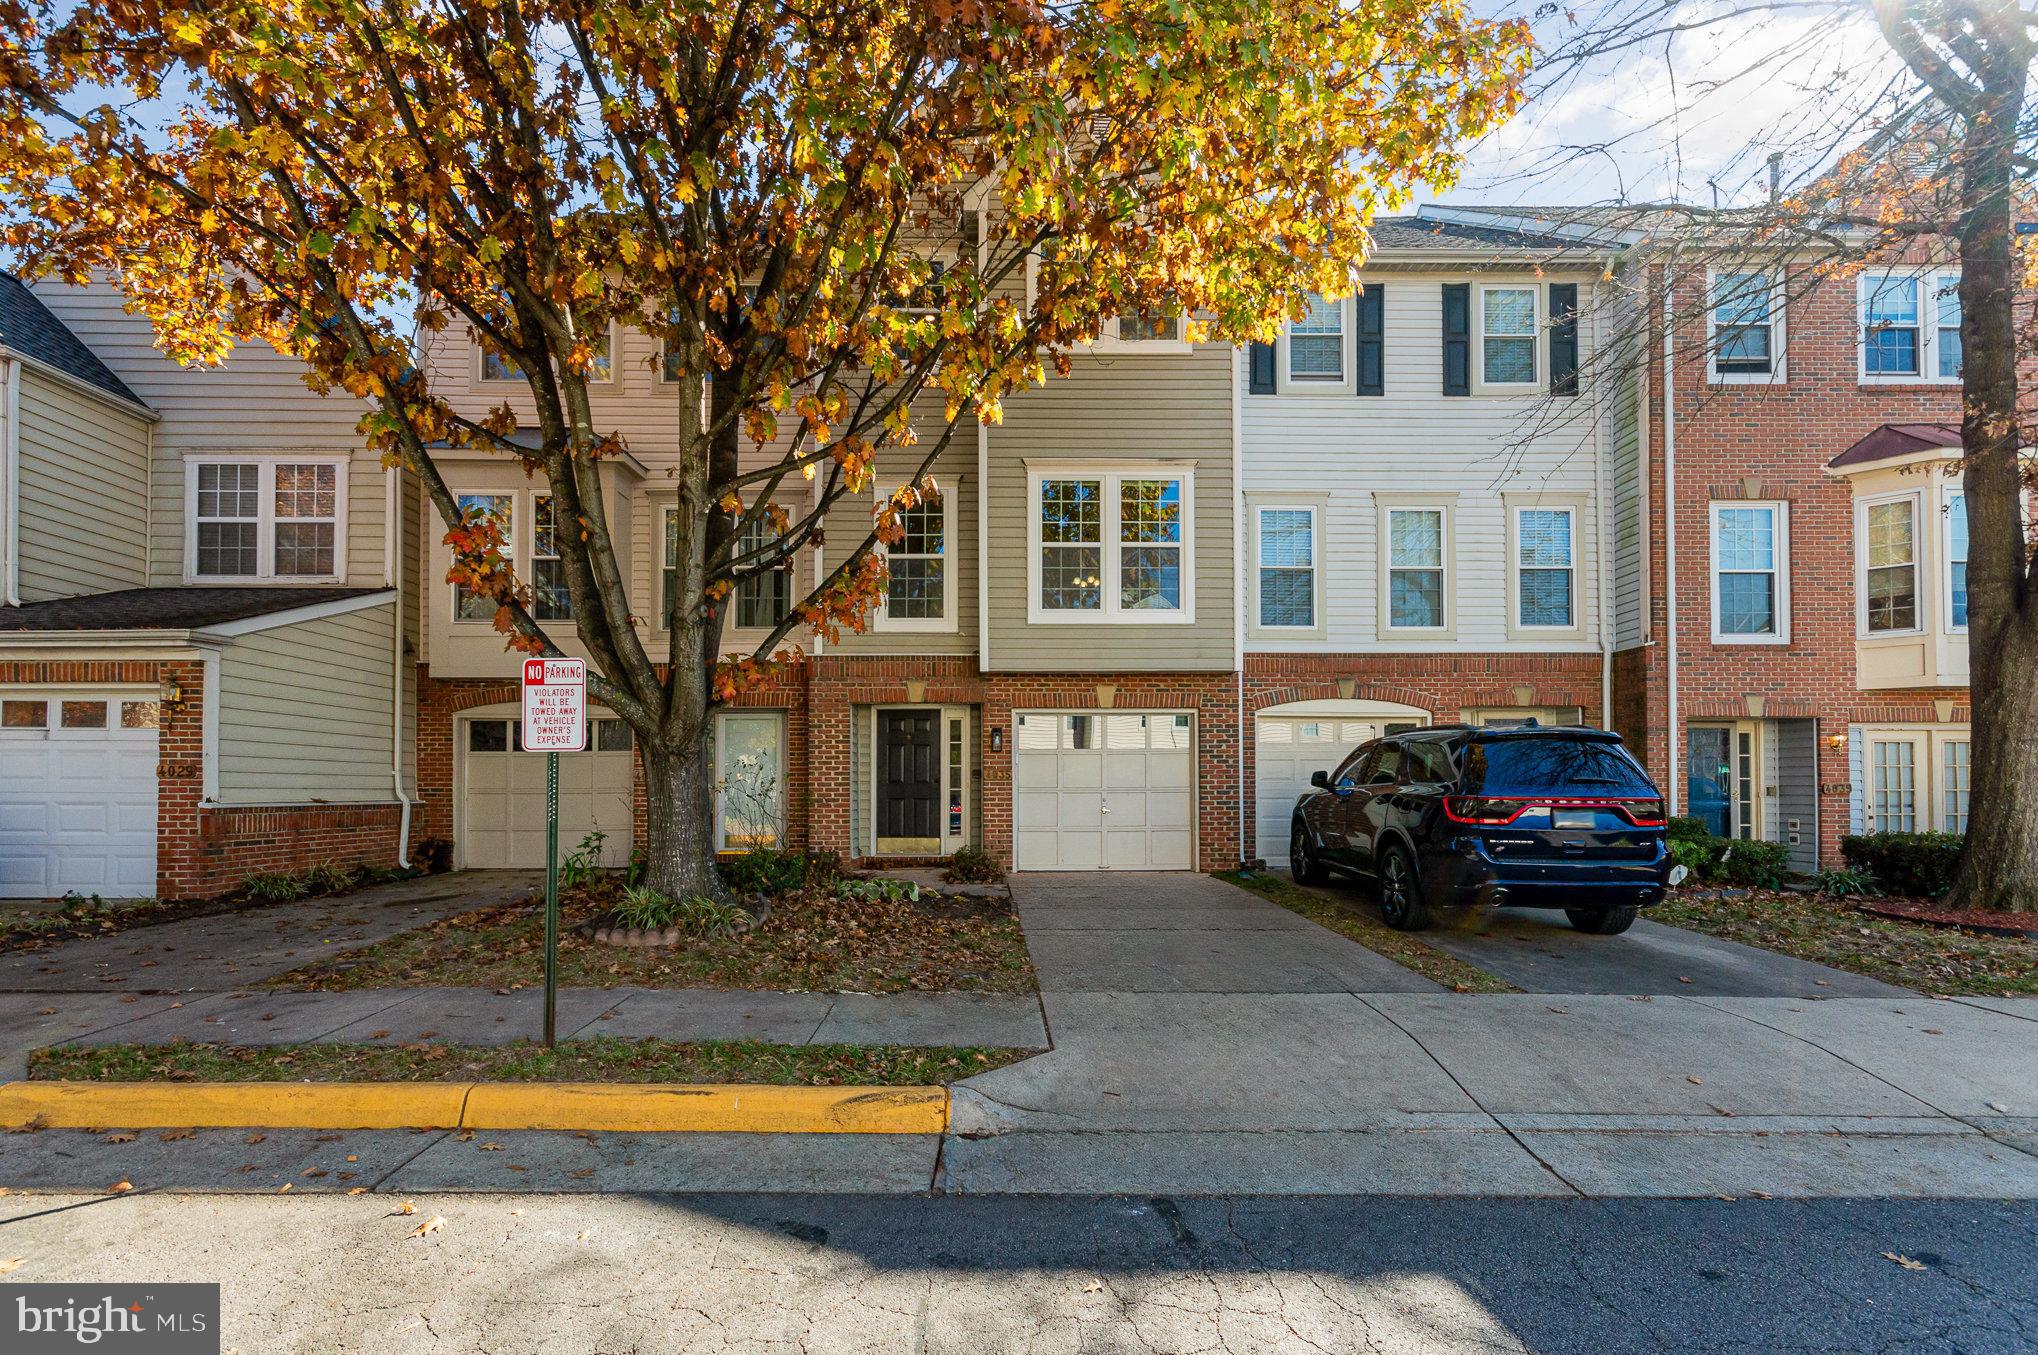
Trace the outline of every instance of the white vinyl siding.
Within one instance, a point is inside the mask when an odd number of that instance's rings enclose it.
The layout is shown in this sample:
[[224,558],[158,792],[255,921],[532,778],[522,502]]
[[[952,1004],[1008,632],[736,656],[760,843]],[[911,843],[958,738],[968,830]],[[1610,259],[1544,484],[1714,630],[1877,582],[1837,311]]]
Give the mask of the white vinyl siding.
[[391,764],[393,677],[391,666],[392,618],[388,604],[242,635],[223,650],[219,664],[218,793],[222,804],[385,803],[393,799]]
[[139,587],[147,581],[147,486],[150,431],[146,420],[37,371],[24,368],[18,383],[19,469],[18,473],[19,589],[24,602]]

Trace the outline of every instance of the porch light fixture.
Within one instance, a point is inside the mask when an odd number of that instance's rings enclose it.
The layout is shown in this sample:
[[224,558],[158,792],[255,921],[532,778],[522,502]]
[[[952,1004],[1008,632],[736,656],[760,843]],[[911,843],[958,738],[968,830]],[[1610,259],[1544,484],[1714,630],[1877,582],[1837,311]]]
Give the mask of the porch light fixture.
[[993,752],[1002,752],[1004,747],[1004,732],[1002,726],[993,726],[990,731],[990,747]]
[[1842,748],[1846,745],[1847,739],[1845,734],[1834,734],[1829,736],[1827,741],[1830,747],[1836,750]]
[[165,680],[161,685],[159,695],[161,706],[171,710],[180,710],[184,704],[185,698],[181,684],[174,680]]

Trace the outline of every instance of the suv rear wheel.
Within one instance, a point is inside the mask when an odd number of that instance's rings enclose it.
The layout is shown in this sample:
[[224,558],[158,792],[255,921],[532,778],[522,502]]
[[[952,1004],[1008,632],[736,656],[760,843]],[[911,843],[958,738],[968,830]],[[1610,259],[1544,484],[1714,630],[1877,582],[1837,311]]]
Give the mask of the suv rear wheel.
[[1379,902],[1384,922],[1398,930],[1415,931],[1427,928],[1431,919],[1423,897],[1420,878],[1414,859],[1404,846],[1391,843],[1379,857],[1376,876]]
[[1576,930],[1596,935],[1615,935],[1627,931],[1637,917],[1637,907],[1630,905],[1600,909],[1566,909],[1566,915]]
[[1306,885],[1321,885],[1328,881],[1328,870],[1317,858],[1307,829],[1299,819],[1293,825],[1291,835],[1290,868],[1292,876],[1298,883]]

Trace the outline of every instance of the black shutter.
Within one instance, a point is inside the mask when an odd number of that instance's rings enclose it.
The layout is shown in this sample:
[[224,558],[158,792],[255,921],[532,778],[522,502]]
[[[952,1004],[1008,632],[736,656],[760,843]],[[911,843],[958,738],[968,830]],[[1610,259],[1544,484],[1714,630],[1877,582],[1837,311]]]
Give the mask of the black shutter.
[[1248,392],[1254,394],[1272,394],[1276,392],[1276,369],[1275,348],[1273,344],[1255,342],[1249,345],[1249,379]]
[[1383,356],[1384,352],[1384,288],[1379,284],[1367,284],[1357,299],[1356,394],[1360,396],[1382,396],[1384,392]]
[[1470,389],[1470,283],[1442,285],[1443,315],[1443,395],[1448,396],[1469,396]]
[[1549,289],[1549,308],[1551,323],[1549,344],[1550,390],[1553,395],[1574,396],[1579,392],[1578,305],[1578,289],[1576,284],[1550,284]]

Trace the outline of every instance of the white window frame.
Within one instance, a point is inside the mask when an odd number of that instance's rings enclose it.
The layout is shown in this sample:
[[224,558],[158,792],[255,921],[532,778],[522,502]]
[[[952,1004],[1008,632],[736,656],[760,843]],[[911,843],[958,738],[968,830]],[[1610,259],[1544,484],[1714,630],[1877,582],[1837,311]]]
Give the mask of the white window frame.
[[741,853],[756,848],[728,846],[725,834],[727,813],[724,787],[727,777],[725,762],[728,741],[723,732],[725,722],[736,720],[770,721],[776,729],[778,770],[774,791],[777,837],[776,848],[783,849],[788,841],[789,829],[787,784],[789,755],[787,720],[784,711],[770,707],[739,707],[726,708],[715,713],[714,740],[712,827],[714,850],[718,853]]
[[[491,387],[512,387],[526,384],[526,377],[521,373],[512,376],[496,377],[488,375],[486,363],[487,353],[477,340],[470,344],[473,354],[471,371],[472,381],[476,386]],[[621,348],[620,325],[613,318],[608,324],[608,371],[606,375],[589,374],[587,381],[590,385],[609,386],[617,383]],[[661,343],[661,379],[662,375],[662,347]]]
[[[1580,527],[1582,513],[1577,502],[1566,501],[1510,502],[1507,507],[1507,534],[1509,631],[1514,634],[1541,637],[1574,637],[1583,631],[1582,549]],[[1523,570],[1521,520],[1523,515],[1532,512],[1562,513],[1568,519],[1570,595],[1570,622],[1558,625],[1528,624],[1522,618],[1523,594],[1521,583]]]
[[[1789,539],[1789,502],[1784,500],[1714,500],[1709,508],[1709,554],[1710,622],[1712,643],[1722,645],[1786,645],[1790,642]],[[1738,510],[1765,510],[1771,513],[1772,535],[1772,559],[1774,628],[1768,632],[1745,634],[1724,632],[1721,627],[1722,606],[1720,529],[1722,512]],[[1737,570],[1733,573],[1759,573],[1764,571]]]
[[[1077,624],[1170,625],[1193,624],[1195,617],[1195,512],[1193,463],[1161,462],[1044,462],[1028,460],[1026,515],[1028,528],[1027,600],[1029,624]],[[1121,485],[1125,480],[1176,479],[1180,484],[1180,607],[1168,610],[1124,608],[1121,604]],[[1043,480],[1084,479],[1100,481],[1100,607],[1090,610],[1044,608],[1041,604],[1041,554],[1043,546],[1040,493]]]
[[[1785,291],[1776,265],[1708,269],[1706,277],[1707,356],[1706,369],[1709,383],[1720,385],[1778,385],[1787,383],[1787,312]],[[1770,332],[1770,370],[1763,373],[1720,371],[1720,326],[1718,320],[1718,284],[1723,277],[1759,275],[1768,279],[1770,294],[1768,328]]]
[[564,603],[568,614],[564,616],[548,617],[539,614],[537,595],[536,565],[542,560],[562,560],[557,551],[559,535],[562,529],[554,508],[552,527],[555,551],[552,555],[541,557],[536,554],[539,520],[536,506],[539,501],[555,502],[556,498],[549,490],[542,492],[533,490],[529,497],[529,540],[528,573],[520,571],[520,575],[533,591],[531,612],[533,619],[543,624],[551,624],[574,621],[571,614],[572,602],[569,592]]
[[[1250,586],[1253,629],[1256,633],[1291,638],[1320,638],[1326,633],[1325,602],[1324,520],[1326,505],[1324,499],[1252,499],[1248,504],[1253,544],[1253,560]],[[1261,613],[1261,575],[1264,568],[1262,553],[1262,515],[1268,512],[1300,512],[1308,514],[1311,545],[1311,624],[1304,626],[1268,622]]]
[[[1946,285],[1958,286],[1959,270],[1936,267],[1866,270],[1857,277],[1855,336],[1858,382],[1863,385],[1922,385],[1957,386],[1962,382],[1960,376],[1944,377],[1937,375],[1939,350],[1937,301],[1939,288]],[[1870,296],[1885,280],[1912,280],[1918,288],[1918,371],[1914,373],[1871,373],[1867,366],[1867,307]]]
[[[1940,496],[1940,528],[1939,567],[1944,576],[1939,592],[1946,632],[1950,634],[1966,634],[1969,628],[1967,624],[1956,623],[1953,593],[1953,536],[1950,529],[1952,505],[1958,499],[1965,515],[1966,507],[1964,488],[1957,487],[1957,483],[1942,484]],[[1972,548],[1971,522],[1968,531],[1968,551]],[[1969,563],[1967,556],[1958,559],[1963,564]]]
[[[526,567],[529,554],[532,491],[526,489],[458,486],[451,489],[456,503],[462,498],[507,498],[510,502],[511,519],[506,543],[512,568],[520,581],[529,582]],[[473,618],[461,616],[459,606],[461,585],[448,579],[443,585],[447,602],[447,617],[449,625],[462,628],[494,628],[493,617]]]
[[[741,603],[740,598],[743,583],[756,583],[764,578],[764,574],[755,574],[733,583],[727,597],[728,610],[725,629],[730,632],[740,632],[756,635],[767,635],[779,622],[764,626],[744,626],[739,621]],[[798,549],[774,569],[786,576],[786,615],[791,616],[801,600],[795,589],[798,580],[799,554]],[[756,525],[760,530],[770,531],[770,518],[763,518]],[[658,547],[662,573],[664,544],[662,537]],[[743,511],[747,512],[752,505],[746,504]]]
[[[942,615],[934,618],[893,618],[889,612],[889,588],[872,611],[873,630],[901,633],[956,633],[959,628],[958,604],[959,592],[958,578],[961,555],[957,543],[955,506],[961,501],[962,485],[959,475],[940,489],[938,503],[942,518],[943,570]],[[873,516],[889,496],[879,487],[880,482],[873,485]],[[889,565],[891,549],[880,540],[874,548]]]
[[[1543,389],[1547,369],[1546,348],[1547,304],[1545,287],[1533,282],[1481,282],[1475,286],[1473,299],[1471,364],[1474,390],[1482,393],[1507,394],[1538,392]],[[1531,295],[1533,311],[1531,330],[1528,335],[1496,335],[1495,338],[1518,339],[1526,337],[1530,345],[1533,373],[1531,379],[1523,382],[1497,382],[1486,379],[1485,348],[1485,296],[1495,291],[1526,291]]]
[[[1376,494],[1377,588],[1377,634],[1384,638],[1454,639],[1457,616],[1455,601],[1455,540],[1456,494],[1402,495]],[[1391,522],[1394,511],[1433,511],[1440,514],[1441,537],[1441,624],[1433,627],[1394,626],[1392,619],[1392,555]]]
[[[1923,730],[1873,729],[1866,732],[1862,762],[1862,806],[1864,829],[1870,833],[1930,830],[1935,821],[1934,770],[1928,735]],[[1877,811],[1876,760],[1878,744],[1907,746],[1911,751],[1911,824],[1909,828],[1884,826]]]
[[1931,735],[1932,825],[1939,831],[1965,833],[1966,829],[1953,827],[1947,773],[1951,765],[1947,750],[1952,745],[1962,745],[1966,750],[1964,765],[1968,781],[1962,793],[1966,798],[1966,812],[1963,817],[1971,821],[1973,789],[1973,753],[1971,728],[1963,728],[1956,731],[1934,730]]
[[[188,584],[262,583],[338,583],[348,578],[347,545],[350,456],[327,453],[238,455],[210,454],[185,458],[185,551],[183,580]],[[250,465],[258,466],[257,571],[254,575],[198,574],[198,467],[206,465]],[[275,572],[275,471],[279,465],[321,465],[334,467],[335,498],[334,535],[334,569],[329,575],[280,575]],[[284,519],[288,521],[323,521],[327,519]]]
[[[1855,587],[1857,602],[1857,636],[1866,641],[1925,634],[1930,628],[1929,601],[1932,595],[1926,579],[1925,522],[1922,494],[1917,489],[1857,498],[1855,502]],[[1869,517],[1872,507],[1895,502],[1910,503],[1912,515],[1912,563],[1916,614],[1913,626],[1903,629],[1871,630],[1869,624],[1869,543],[1868,539]]]
[[1099,338],[1091,347],[1097,351],[1115,351],[1157,354],[1186,354],[1192,351],[1192,346],[1185,337],[1190,319],[1189,314],[1177,306],[1175,318],[1175,333],[1172,337],[1128,339],[1121,336],[1121,317],[1113,316],[1105,321]]
[[[1334,373],[1296,373],[1293,367],[1293,320],[1282,326],[1279,373],[1283,384],[1299,389],[1318,389],[1343,386],[1350,374],[1353,329],[1348,298],[1328,299],[1311,292],[1337,313],[1339,326],[1337,332],[1338,370]],[[1311,332],[1314,337],[1332,337],[1326,332]]]

